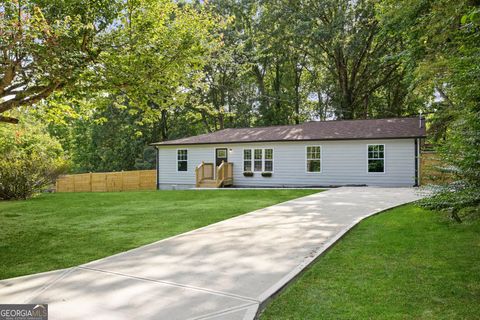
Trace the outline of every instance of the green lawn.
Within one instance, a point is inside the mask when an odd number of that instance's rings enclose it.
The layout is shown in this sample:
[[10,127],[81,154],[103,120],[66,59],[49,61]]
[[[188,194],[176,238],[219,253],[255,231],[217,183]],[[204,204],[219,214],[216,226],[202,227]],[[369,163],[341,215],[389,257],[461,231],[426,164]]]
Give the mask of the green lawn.
[[130,249],[242,214],[253,210],[314,193],[320,190],[211,190],[127,192],[121,193],[70,193],[44,194],[28,201],[0,201],[0,279],[73,266]]
[[296,281],[275,299],[266,309],[261,319],[409,319],[480,319],[480,221],[457,224],[446,220],[444,215],[425,210],[411,205],[407,205],[370,218],[362,222],[341,240]]

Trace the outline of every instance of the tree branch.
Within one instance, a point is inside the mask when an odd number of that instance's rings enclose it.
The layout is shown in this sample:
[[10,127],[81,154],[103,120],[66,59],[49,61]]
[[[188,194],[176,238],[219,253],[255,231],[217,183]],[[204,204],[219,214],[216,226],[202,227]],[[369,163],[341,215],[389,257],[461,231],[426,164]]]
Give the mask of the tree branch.
[[18,119],[10,117],[2,116],[0,114],[0,122],[15,124],[16,124],[20,121]]

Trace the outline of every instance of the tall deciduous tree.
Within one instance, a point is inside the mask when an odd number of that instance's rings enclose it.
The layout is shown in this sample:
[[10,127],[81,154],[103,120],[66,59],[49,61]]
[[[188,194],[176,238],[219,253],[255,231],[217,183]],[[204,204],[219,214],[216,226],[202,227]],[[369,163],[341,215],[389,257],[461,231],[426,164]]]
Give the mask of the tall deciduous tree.
[[109,27],[116,16],[120,1],[114,0],[87,1],[73,0],[7,0],[0,3],[0,121],[17,123],[16,119],[6,116],[5,112],[20,106],[29,106],[49,96],[55,91],[63,88],[73,83],[78,77],[97,57],[102,48],[98,36]]

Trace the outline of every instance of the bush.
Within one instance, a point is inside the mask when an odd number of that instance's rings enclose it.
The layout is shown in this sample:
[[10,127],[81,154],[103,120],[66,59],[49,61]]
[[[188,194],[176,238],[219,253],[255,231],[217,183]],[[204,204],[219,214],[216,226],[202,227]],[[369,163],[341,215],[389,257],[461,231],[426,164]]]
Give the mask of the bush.
[[0,127],[0,199],[5,200],[22,199],[26,199],[43,190],[50,186],[60,174],[66,170],[67,166],[67,162],[63,155],[63,151],[58,141],[49,136],[43,127],[37,124],[23,124],[19,125],[1,124]]
[[247,172],[243,172],[243,175],[246,177],[253,177],[254,175],[254,173],[250,171],[245,171]]

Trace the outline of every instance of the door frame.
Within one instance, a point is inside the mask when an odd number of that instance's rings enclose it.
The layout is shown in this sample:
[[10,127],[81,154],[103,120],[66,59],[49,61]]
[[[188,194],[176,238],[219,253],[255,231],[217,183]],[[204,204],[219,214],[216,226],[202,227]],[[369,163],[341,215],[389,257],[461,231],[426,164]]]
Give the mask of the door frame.
[[214,162],[213,160],[214,166],[214,178],[216,178],[217,160],[217,150],[220,149],[224,149],[226,152],[226,160],[228,163],[228,155],[229,151],[228,147],[215,147],[214,150]]

